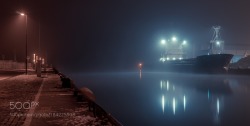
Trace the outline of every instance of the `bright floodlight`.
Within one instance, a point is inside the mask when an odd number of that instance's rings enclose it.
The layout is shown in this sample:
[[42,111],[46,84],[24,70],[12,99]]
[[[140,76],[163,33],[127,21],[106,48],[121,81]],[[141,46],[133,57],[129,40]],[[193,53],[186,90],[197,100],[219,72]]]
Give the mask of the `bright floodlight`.
[[172,41],[175,41],[173,42],[177,41],[177,38],[176,37],[172,37]]
[[22,16],[26,15],[24,13],[20,13],[21,17]]
[[187,41],[185,39],[182,44],[185,45],[186,45]]
[[161,40],[161,44],[164,44],[162,45],[166,44],[166,40]]
[[218,45],[220,45],[220,42],[218,41],[215,43]]

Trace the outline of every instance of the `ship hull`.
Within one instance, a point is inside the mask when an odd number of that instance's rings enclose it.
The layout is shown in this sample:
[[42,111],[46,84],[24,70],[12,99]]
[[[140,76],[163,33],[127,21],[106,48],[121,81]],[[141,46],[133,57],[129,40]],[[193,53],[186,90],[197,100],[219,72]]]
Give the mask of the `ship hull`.
[[225,73],[226,71],[225,67],[227,67],[231,60],[233,56],[232,54],[214,54],[210,55],[205,55],[199,56],[196,58],[191,59],[187,59],[171,61],[167,61],[162,64],[165,70],[175,72],[182,72],[205,73]]

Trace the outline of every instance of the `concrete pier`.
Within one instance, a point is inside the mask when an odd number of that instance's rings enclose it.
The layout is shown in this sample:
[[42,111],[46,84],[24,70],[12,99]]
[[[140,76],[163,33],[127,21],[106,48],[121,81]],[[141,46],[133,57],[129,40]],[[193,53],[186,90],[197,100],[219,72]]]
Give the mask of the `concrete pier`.
[[43,73],[42,77],[38,77],[34,74],[28,75],[20,75],[6,79],[0,80],[0,100],[1,98],[0,107],[0,125],[13,125],[17,126],[21,125],[28,126],[45,126],[43,125],[51,126],[58,125],[62,126],[87,125],[120,125],[110,118],[111,116],[107,113],[98,114],[99,109],[95,113],[89,110],[89,103],[87,100],[83,99],[79,101],[74,95],[74,90],[71,88],[62,88],[62,83],[60,78],[57,74],[51,73]]

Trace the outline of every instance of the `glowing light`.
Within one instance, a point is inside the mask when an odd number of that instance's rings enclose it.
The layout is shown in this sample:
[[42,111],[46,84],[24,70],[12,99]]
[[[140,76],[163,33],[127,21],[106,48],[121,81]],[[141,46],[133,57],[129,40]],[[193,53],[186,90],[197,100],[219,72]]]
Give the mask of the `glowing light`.
[[139,69],[142,69],[142,63],[139,63],[138,65]]
[[167,92],[169,89],[169,81],[167,79]]
[[33,62],[35,63],[36,60],[34,59],[36,59],[36,55],[34,53],[33,55]]
[[24,13],[20,13],[21,16],[25,16],[25,14]]
[[185,39],[182,44],[185,45],[186,45],[187,41]]
[[174,58],[173,56],[173,60],[176,60],[175,56]]
[[174,97],[173,99],[173,113],[175,116],[176,106],[176,102]]
[[162,90],[162,81],[161,79],[160,86]]
[[37,63],[38,57],[36,54],[36,58],[35,62]]
[[177,41],[177,38],[176,37],[172,37],[172,41],[175,42]]
[[165,58],[160,58],[160,61],[165,62]]
[[186,98],[184,94],[183,100],[184,112],[186,108]]
[[142,76],[142,72],[140,68],[140,74],[139,72],[140,76],[139,74],[141,80]]
[[210,97],[210,91],[208,89],[208,100]]
[[170,60],[169,56],[168,58],[167,56],[167,60]]
[[42,59],[42,63],[44,66],[45,62],[45,59],[43,57]]
[[182,60],[182,57],[180,57],[179,60]]
[[218,45],[220,45],[220,42],[218,41],[215,43]]
[[163,94],[162,97],[162,108],[164,114],[165,102],[165,98]]
[[166,40],[161,40],[161,44],[165,45],[166,44]]
[[139,67],[143,66],[142,65],[142,63],[139,63]]
[[220,102],[218,98],[217,99],[217,114],[219,114],[220,108]]

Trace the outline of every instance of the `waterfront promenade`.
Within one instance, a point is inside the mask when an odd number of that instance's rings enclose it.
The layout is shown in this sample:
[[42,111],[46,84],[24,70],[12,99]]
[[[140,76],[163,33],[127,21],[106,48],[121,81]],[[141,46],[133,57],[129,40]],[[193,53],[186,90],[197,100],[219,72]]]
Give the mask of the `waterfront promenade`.
[[38,77],[34,74],[26,75],[20,75],[1,80],[0,81],[0,113],[0,126],[17,126],[21,125],[28,126],[45,126],[43,125],[52,126],[56,125],[65,126],[73,126],[77,125],[81,126],[90,125],[116,125],[103,115],[99,116],[95,114],[89,110],[89,103],[85,100],[79,100],[79,97],[73,96],[73,88],[62,88],[62,83],[59,76],[53,73],[43,73],[42,77]]

